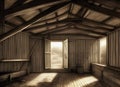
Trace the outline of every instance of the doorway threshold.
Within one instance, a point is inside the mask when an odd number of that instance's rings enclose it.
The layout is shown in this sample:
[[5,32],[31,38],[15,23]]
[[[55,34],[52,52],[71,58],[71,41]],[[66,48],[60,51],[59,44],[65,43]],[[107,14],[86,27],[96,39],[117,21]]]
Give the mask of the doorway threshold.
[[44,72],[53,72],[64,73],[62,72],[66,73],[65,72],[67,73],[71,71],[68,69],[45,69]]

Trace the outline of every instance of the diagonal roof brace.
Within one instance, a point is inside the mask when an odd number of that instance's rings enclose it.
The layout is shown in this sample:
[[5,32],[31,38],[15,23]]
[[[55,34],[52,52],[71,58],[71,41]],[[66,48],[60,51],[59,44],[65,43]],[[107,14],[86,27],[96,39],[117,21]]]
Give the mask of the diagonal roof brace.
[[[5,15],[8,19],[8,17],[12,17],[22,14],[27,11],[30,11],[32,8],[32,10],[39,9],[45,7],[51,6],[57,4],[63,3],[64,2],[68,2],[68,0],[34,0],[30,2],[22,5],[17,5],[16,7],[7,9],[5,11]],[[23,2],[21,0],[19,1]]]
[[70,1],[62,3],[61,3],[53,6],[42,12],[30,20],[21,25],[16,28],[9,31],[1,35],[0,36],[0,42],[1,42],[14,35],[24,30],[33,24],[38,21],[43,17],[53,13],[54,12],[63,7],[70,3]]

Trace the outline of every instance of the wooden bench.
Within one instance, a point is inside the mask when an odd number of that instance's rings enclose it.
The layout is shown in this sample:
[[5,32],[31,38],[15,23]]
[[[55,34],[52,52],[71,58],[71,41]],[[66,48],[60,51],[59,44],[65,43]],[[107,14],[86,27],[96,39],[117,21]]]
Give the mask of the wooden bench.
[[94,76],[95,76],[100,80],[104,82],[107,86],[108,87],[120,87],[120,70],[115,68],[116,67],[109,67],[104,65],[98,64],[94,64],[96,63],[92,64],[92,72]]

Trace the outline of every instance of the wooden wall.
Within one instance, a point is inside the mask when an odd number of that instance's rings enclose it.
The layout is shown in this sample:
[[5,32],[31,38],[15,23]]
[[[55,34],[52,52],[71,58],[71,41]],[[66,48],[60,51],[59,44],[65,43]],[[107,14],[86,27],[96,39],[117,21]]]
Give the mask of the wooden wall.
[[[97,59],[99,56],[98,49],[99,41],[95,39],[91,38],[93,39],[89,38],[81,37],[76,37],[76,38],[71,36],[67,37],[69,36],[58,36],[54,37],[56,36],[51,37],[53,36],[49,37],[48,39],[55,40],[63,40],[67,38],[68,38],[69,42],[68,45],[69,43],[69,69],[76,69],[77,66],[81,66],[83,67],[83,71],[85,72],[89,72],[90,68],[90,63],[94,63],[98,61],[98,59]],[[31,57],[32,61],[31,64],[32,62],[31,66],[32,64],[32,69],[31,67],[32,72],[42,72],[44,69],[44,51],[43,46],[44,48],[43,41],[41,38],[31,38],[30,42],[32,48],[33,42],[34,44],[37,40],[37,43],[35,44],[33,53]]]
[[102,37],[104,38],[100,38],[99,41],[99,55],[100,53],[99,58],[99,62],[98,63],[106,65],[107,63],[107,45],[108,47],[107,42],[107,37]]
[[[0,60],[4,60],[8,59],[6,60],[13,59],[25,59],[29,58],[29,35],[30,34],[26,33],[20,32],[22,33],[17,34],[14,36],[6,40],[1,43],[0,44],[0,49],[1,47],[0,52],[1,56],[0,54]],[[27,67],[27,63],[24,64],[25,67],[22,67],[23,63],[24,62],[0,62],[0,72],[6,72],[19,71],[21,67],[23,69],[27,68],[26,65]],[[8,31],[9,27],[8,27],[3,31]]]
[[69,43],[69,67],[70,69],[74,69],[78,66],[82,67],[84,72],[89,72],[90,68],[90,63],[95,63],[99,61],[97,59],[99,55],[98,52],[98,41],[97,40],[93,40],[85,39],[87,40],[80,39],[82,40],[70,40]]
[[44,49],[43,40],[42,38],[30,38],[30,53],[31,63],[30,61],[31,68],[31,72],[43,72],[44,66],[44,58],[43,60],[44,56],[44,53],[43,49],[44,51],[43,47]]
[[108,34],[108,65],[110,66],[119,67],[120,69],[120,30],[113,32]]

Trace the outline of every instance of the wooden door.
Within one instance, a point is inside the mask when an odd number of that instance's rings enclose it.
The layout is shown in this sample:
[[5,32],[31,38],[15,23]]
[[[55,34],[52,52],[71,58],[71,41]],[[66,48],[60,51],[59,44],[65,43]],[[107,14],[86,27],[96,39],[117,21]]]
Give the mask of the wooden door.
[[45,69],[50,69],[51,67],[51,53],[50,40],[46,39],[45,42]]
[[63,50],[64,48],[63,54],[63,59],[64,57],[63,61],[64,59],[64,65],[63,63],[64,67],[64,68],[68,68],[68,39],[67,39],[63,41]]

